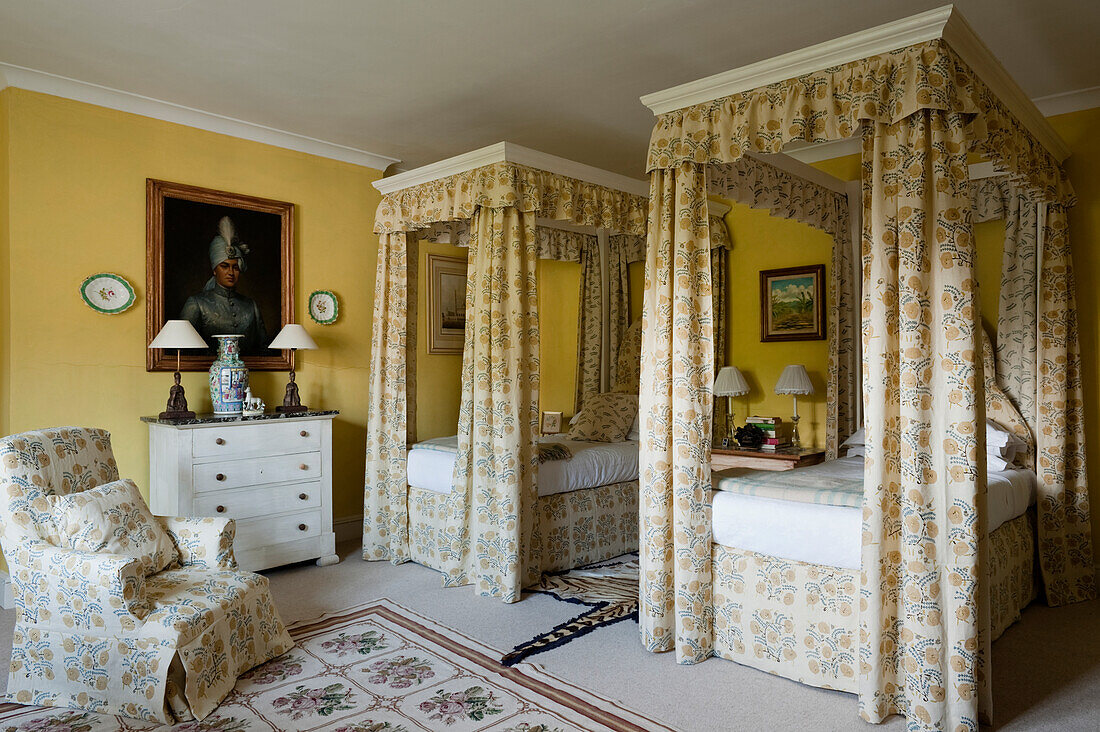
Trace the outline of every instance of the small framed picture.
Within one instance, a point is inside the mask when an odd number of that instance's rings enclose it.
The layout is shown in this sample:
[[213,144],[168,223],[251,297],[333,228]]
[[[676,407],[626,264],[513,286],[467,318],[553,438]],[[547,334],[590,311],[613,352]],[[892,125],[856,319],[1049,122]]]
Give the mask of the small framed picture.
[[427,296],[428,318],[428,354],[463,354],[464,343],[466,304],[467,258],[429,254],[427,259],[428,267],[428,291]]
[[552,412],[544,411],[542,414],[542,421],[541,430],[543,434],[554,434],[562,432],[563,412]]
[[760,271],[761,322],[761,342],[778,341],[820,340],[826,338],[824,295],[825,264]]

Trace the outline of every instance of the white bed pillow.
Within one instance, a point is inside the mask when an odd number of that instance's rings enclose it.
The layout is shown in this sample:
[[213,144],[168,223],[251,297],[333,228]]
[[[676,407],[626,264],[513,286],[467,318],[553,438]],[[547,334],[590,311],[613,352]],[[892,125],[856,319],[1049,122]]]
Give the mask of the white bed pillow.
[[864,445],[850,445],[845,456],[848,457],[853,457],[857,456],[864,457],[866,456],[866,449]]
[[640,441],[640,413],[636,413],[633,423],[625,438],[629,441]]
[[638,395],[623,393],[601,393],[588,396],[585,401],[585,407],[580,414],[581,418],[572,425],[569,434],[570,439],[581,441],[623,442],[637,414],[638,406]]
[[1001,472],[1009,469],[1013,469],[1014,467],[1010,462],[992,452],[987,452],[987,472]]
[[855,432],[849,438],[842,443],[842,446],[864,446],[866,442],[865,428],[861,427]]
[[1021,452],[1026,452],[1027,446],[1021,439],[997,423],[990,420],[987,423],[986,437],[987,451],[990,455],[995,455],[1011,463],[1017,454]]

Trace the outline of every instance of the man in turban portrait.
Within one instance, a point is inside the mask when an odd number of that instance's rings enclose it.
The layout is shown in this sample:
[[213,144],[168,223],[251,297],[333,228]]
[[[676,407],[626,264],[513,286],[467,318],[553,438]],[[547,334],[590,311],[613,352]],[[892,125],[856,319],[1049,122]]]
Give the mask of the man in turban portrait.
[[206,284],[203,291],[189,297],[183,306],[180,317],[189,321],[207,342],[212,342],[215,335],[239,334],[243,336],[240,341],[241,355],[256,355],[266,348],[268,339],[260,310],[254,300],[240,293],[237,289],[242,273],[247,270],[245,257],[250,249],[236,237],[231,219],[227,215],[219,221],[218,232],[209,245],[209,260],[213,275]]

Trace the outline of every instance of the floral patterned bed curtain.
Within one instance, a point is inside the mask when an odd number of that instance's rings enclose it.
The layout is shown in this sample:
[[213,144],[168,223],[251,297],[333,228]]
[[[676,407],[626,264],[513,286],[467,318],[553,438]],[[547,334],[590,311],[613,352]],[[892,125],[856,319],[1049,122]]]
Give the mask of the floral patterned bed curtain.
[[[850,230],[850,217],[847,197],[813,182],[799,177],[757,158],[746,155],[730,163],[708,165],[707,192],[755,208],[767,209],[771,215],[805,223],[829,234],[834,240],[828,292],[829,309],[828,336],[830,344],[827,389],[826,451],[828,459],[835,459],[839,445],[858,429],[861,409],[859,330],[860,315],[858,310],[859,284],[855,279],[856,246]],[[724,412],[724,399],[716,403],[716,429],[724,431],[725,422],[717,412]]]
[[641,531],[639,551],[640,573],[639,625],[643,644],[650,651],[674,650],[679,663],[696,663],[712,655],[711,527],[708,500],[714,350],[713,346],[711,253],[704,170],[692,162],[651,170],[650,201],[643,322],[641,413],[640,494]]
[[540,558],[531,546],[531,506],[535,498],[537,406],[539,373],[536,260],[540,252],[563,257],[579,256],[576,236],[538,236],[535,216],[580,226],[605,228],[641,236],[646,231],[646,198],[512,163],[497,163],[387,194],[377,208],[374,228],[380,239],[373,326],[364,502],[364,559],[409,560],[405,441],[408,407],[407,324],[409,242],[419,238],[471,245],[467,298],[467,313],[456,486],[447,503],[445,546],[439,548],[449,566],[445,584],[474,584],[477,592],[516,601],[522,586],[538,578]]
[[534,214],[509,208],[478,208],[472,223],[466,301],[467,321],[464,350],[457,454],[451,491],[446,502],[447,521],[440,549],[448,586],[474,583],[476,592],[511,602],[519,601],[523,586],[538,580],[541,569],[531,550],[537,470],[539,351],[536,266],[537,252]]
[[371,358],[371,384],[369,396],[365,470],[363,558],[367,560],[390,560],[396,563],[407,561],[409,556],[406,497],[406,393],[407,261],[409,235],[404,232],[380,233],[376,277]]
[[[696,662],[709,655],[713,617],[709,571],[710,529],[705,500],[711,385],[696,375],[713,360],[708,313],[711,281],[696,205],[705,198],[704,166],[734,162],[746,151],[779,152],[790,141],[818,142],[863,135],[863,358],[868,454],[866,459],[859,657],[860,715],[873,722],[895,712],[906,715],[910,729],[977,730],[980,709],[988,716],[988,585],[981,571],[986,562],[984,438],[984,401],[976,348],[978,322],[967,164],[969,151],[987,156],[1054,211],[1073,200],[1072,189],[1058,165],[943,41],[932,41],[661,115],[653,131],[647,164],[651,179],[643,379],[655,389],[642,395],[642,560],[640,632],[649,650],[676,649],[679,662]],[[1067,488],[1057,493],[1065,543],[1054,559],[1067,560],[1087,541],[1085,493]],[[1048,345],[1050,381],[1064,380],[1073,395],[1073,341]],[[1048,404],[1047,423],[1067,425],[1058,440],[1075,447],[1080,423],[1070,402]],[[1072,288],[1067,284],[1045,294],[1061,291],[1060,305],[1043,306],[1055,325],[1072,321]],[[1061,575],[1082,597],[1094,592],[1091,576],[1068,570],[1063,560]],[[1048,217],[1050,247],[1064,251],[1064,215]],[[1070,485],[1064,468],[1054,464],[1055,484]],[[1059,271],[1053,263],[1044,276],[1057,281]]]

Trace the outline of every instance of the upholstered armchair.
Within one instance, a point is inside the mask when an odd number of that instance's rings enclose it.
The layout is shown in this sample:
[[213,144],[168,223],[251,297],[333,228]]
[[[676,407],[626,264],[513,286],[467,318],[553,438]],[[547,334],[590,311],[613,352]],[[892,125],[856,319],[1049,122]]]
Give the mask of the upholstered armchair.
[[179,549],[167,568],[147,576],[141,561],[119,554],[65,549],[51,512],[55,497],[86,491],[119,479],[109,433],[99,429],[71,427],[17,434],[0,440],[0,520],[4,521],[0,541],[9,569],[17,615],[6,699],[20,704],[67,707],[168,723],[206,717],[221,701],[244,671],[279,655],[294,646],[272,602],[266,577],[238,570],[232,548],[236,524],[230,519],[198,518],[155,518]]

